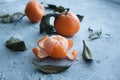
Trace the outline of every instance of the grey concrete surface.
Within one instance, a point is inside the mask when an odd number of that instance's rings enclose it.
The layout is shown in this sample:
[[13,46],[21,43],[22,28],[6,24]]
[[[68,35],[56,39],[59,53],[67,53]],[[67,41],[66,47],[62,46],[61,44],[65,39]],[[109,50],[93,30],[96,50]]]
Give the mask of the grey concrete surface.
[[[66,0],[41,0],[48,3],[51,3],[64,6],[70,8],[73,13],[78,14],[84,15],[84,19],[81,23],[81,27],[78,33],[72,37],[69,37],[74,40],[74,45],[73,49],[79,50],[78,51],[78,55],[77,60],[73,62],[71,67],[66,71],[62,73],[56,74],[44,74],[41,72],[36,70],[36,68],[32,63],[32,61],[35,57],[32,52],[32,48],[37,46],[36,41],[38,41],[41,37],[45,35],[46,34],[39,34],[39,23],[35,24],[30,23],[28,19],[26,17],[21,20],[21,21],[16,23],[6,24],[0,23],[0,80],[120,80],[120,1],[118,0]],[[28,1],[29,0],[21,0],[14,2],[0,3],[0,13],[6,12],[11,14],[15,12],[24,12],[24,10],[25,6]],[[6,48],[5,45],[5,41],[9,39],[12,36],[17,37],[25,41],[27,48],[27,50],[23,52],[18,52],[12,51]],[[85,62],[82,58],[82,50],[83,46],[82,44],[82,40],[85,40],[92,53],[94,58],[93,62],[89,64]],[[87,30],[90,25],[93,30],[100,30],[98,29],[102,28],[102,34],[101,38],[93,41],[88,40],[88,32]],[[46,10],[46,13],[52,12],[50,10]],[[110,34],[110,36],[109,36],[105,34]]]

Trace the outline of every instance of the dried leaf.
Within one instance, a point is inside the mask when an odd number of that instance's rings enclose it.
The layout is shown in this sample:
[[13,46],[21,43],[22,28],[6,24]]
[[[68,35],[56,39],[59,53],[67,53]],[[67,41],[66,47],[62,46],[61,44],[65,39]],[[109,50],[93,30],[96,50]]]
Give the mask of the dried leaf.
[[9,23],[21,20],[25,15],[24,14],[20,12],[17,12],[11,15],[7,14],[5,14],[1,15],[0,18],[3,23]]
[[40,24],[40,33],[45,32],[48,34],[55,33],[54,28],[54,26],[50,24],[50,17],[55,17],[59,15],[60,14],[53,13],[49,13],[51,14],[47,14],[44,16],[43,17]]
[[76,14],[78,15],[76,15],[79,19],[81,23],[82,21],[84,17],[84,16]]
[[102,29],[99,31],[95,31],[95,32],[90,28],[88,28],[89,33],[90,31],[88,38],[91,40],[99,39],[102,33]]
[[4,14],[0,14],[0,18],[4,18],[9,16],[9,14],[3,13]]
[[42,65],[37,62],[34,61],[33,64],[41,71],[48,74],[54,74],[62,72],[68,69],[70,66],[60,66],[48,65]]
[[107,33],[104,35],[110,36],[111,36],[111,35]]
[[93,29],[89,28],[91,27],[91,25],[88,29],[89,32],[92,33],[93,33]]
[[91,53],[84,40],[83,41],[83,52],[82,56],[85,61],[90,61],[94,58],[92,58],[92,54]]
[[14,14],[10,16],[12,22],[18,21],[22,19],[25,15],[24,14],[20,12],[18,12],[14,13]]
[[6,41],[6,47],[7,47],[12,50],[17,51],[22,51],[26,50],[26,47],[24,41],[19,40],[21,39],[11,37],[10,39]]
[[11,21],[10,16],[8,16],[3,18],[0,20],[4,23],[11,23]]
[[96,32],[93,34],[89,34],[89,37],[87,37],[91,40],[94,40],[100,38],[101,32]]

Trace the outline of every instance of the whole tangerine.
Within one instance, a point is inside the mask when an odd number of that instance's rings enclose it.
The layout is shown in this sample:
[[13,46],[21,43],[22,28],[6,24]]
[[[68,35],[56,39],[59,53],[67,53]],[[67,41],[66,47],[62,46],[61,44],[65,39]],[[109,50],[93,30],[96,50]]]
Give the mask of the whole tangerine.
[[73,13],[69,11],[67,12],[63,12],[58,16],[55,18],[54,25],[56,32],[61,35],[66,36],[72,36],[78,32],[80,28],[80,22],[77,16]]
[[45,10],[43,6],[42,7],[42,3],[41,5],[37,0],[30,0],[27,4],[25,8],[25,13],[27,17],[28,17],[31,22],[35,23],[40,21],[44,15],[45,14]]

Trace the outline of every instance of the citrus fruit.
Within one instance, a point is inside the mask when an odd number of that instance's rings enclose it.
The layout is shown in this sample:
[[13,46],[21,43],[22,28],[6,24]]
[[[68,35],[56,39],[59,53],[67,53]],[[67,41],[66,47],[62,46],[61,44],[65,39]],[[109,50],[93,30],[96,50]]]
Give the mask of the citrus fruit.
[[72,53],[68,53],[68,51],[72,48],[73,44],[73,41],[70,39],[66,39],[65,37],[58,35],[54,35],[52,36],[48,37],[50,36],[45,36],[38,41],[38,47],[34,48],[33,49],[33,53],[34,53],[36,57],[41,59],[49,56],[49,57],[57,59],[65,58],[66,57],[71,60],[75,60],[76,58],[77,52],[75,49]]
[[42,3],[41,5],[37,0],[30,0],[27,4],[25,8],[25,13],[27,17],[28,17],[31,22],[35,23],[40,21],[44,15],[45,14],[45,10],[43,6],[42,7]]
[[80,22],[77,16],[73,13],[69,11],[67,12],[63,12],[58,16],[55,18],[54,25],[56,32],[61,35],[66,36],[72,36],[78,32],[80,28]]

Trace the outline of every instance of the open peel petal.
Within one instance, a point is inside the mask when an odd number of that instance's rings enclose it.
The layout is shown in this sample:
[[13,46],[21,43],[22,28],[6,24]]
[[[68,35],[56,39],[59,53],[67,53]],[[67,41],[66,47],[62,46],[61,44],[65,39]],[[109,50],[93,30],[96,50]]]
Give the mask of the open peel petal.
[[66,57],[67,52],[66,52],[62,46],[58,45],[56,45],[52,50],[51,55],[50,53],[50,57],[60,59],[58,58],[62,58]]
[[68,50],[72,48],[73,45],[73,41],[70,39],[68,39]]
[[39,46],[37,47],[44,48],[44,41],[50,37],[47,35],[45,36],[39,40],[37,44]]
[[76,60],[77,56],[77,51],[75,49],[72,53],[68,53],[67,56],[68,59],[72,60]]
[[75,50],[72,52],[72,54],[74,57],[73,61],[74,60],[78,57],[77,56],[78,52]]
[[48,54],[43,50],[38,47],[34,48],[32,50],[34,54],[37,58],[42,59],[50,55]]

